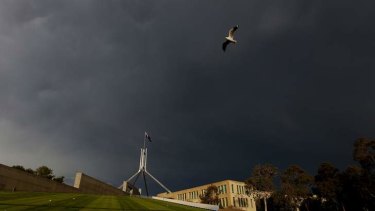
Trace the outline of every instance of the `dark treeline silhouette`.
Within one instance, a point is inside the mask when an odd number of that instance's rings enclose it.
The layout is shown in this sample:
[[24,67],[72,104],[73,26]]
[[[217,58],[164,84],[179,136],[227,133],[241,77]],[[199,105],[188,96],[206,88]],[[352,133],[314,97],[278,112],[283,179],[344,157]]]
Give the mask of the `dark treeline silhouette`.
[[354,142],[353,159],[358,165],[349,165],[345,170],[341,171],[329,162],[320,163],[315,176],[310,175],[300,167],[296,165],[292,165],[283,171],[270,164],[259,165],[255,166],[250,177],[246,180],[247,190],[248,194],[252,194],[257,201],[257,210],[266,211],[282,210],[289,211],[299,210],[304,211],[368,211],[375,210],[375,139],[363,138],[359,138]]
[[46,166],[41,166],[34,170],[30,168],[25,169],[23,166],[19,165],[15,165],[11,167],[14,168],[39,176],[44,177],[57,182],[62,183],[64,182],[64,176],[57,177],[53,174],[53,170]]

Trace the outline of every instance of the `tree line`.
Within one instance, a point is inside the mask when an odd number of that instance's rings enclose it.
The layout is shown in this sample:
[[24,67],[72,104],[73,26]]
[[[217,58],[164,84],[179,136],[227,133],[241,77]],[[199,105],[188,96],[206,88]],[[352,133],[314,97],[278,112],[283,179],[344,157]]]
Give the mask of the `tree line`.
[[44,165],[39,167],[34,170],[30,168],[25,169],[22,165],[13,165],[12,168],[18,169],[34,175],[40,176],[57,182],[62,183],[64,182],[64,176],[60,176],[58,177],[53,174],[53,170],[50,168]]
[[357,211],[361,210],[366,211],[375,210],[375,139],[363,138],[359,138],[354,142],[353,159],[357,164],[348,166],[345,170],[341,171],[332,164],[328,162],[321,163],[314,176],[309,175],[304,169],[297,165],[291,165],[284,170],[280,170],[275,166],[271,164],[256,165],[253,169],[250,177],[245,181],[247,189],[247,193],[254,196],[257,201],[257,210],[273,211],[274,210],[283,210],[287,211],[291,210],[322,211],[329,211],[333,210],[340,211]]

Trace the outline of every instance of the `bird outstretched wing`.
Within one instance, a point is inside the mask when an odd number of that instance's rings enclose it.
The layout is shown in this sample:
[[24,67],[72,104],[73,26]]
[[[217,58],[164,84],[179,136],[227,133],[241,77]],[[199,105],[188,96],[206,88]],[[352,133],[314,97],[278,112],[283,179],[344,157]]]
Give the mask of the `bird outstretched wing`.
[[230,42],[230,41],[226,40],[222,45],[222,48],[224,52],[225,52],[225,51],[227,47]]
[[238,28],[240,26],[237,25],[233,27],[229,30],[228,36],[233,38],[234,37],[234,33]]

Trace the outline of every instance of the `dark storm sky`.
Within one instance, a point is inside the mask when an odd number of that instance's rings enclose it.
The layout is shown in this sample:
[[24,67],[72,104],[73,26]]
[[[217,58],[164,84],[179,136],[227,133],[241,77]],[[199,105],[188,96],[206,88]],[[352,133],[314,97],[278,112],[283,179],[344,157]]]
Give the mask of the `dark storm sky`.
[[[33,168],[44,164],[55,170],[55,174],[67,176],[67,182],[71,183],[77,169],[117,186],[138,169],[139,152],[145,129],[154,138],[149,147],[149,171],[171,189],[175,190],[225,179],[243,180],[249,176],[253,166],[260,163],[272,163],[282,169],[291,164],[298,164],[313,174],[321,162],[328,160],[342,169],[352,162],[352,143],[360,136],[375,137],[375,3],[368,1],[228,1],[84,1],[11,1],[1,0],[0,5],[0,163],[11,165],[19,164]],[[237,46],[229,46],[226,53],[222,52],[221,45],[230,27],[238,24],[240,29],[236,32]],[[162,191],[154,186],[153,192]]]

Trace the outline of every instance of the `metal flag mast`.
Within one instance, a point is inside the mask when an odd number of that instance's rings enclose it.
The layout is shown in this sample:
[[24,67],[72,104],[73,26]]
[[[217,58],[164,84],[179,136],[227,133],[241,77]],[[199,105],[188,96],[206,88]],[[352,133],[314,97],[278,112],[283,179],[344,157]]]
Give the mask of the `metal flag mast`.
[[169,193],[171,193],[172,192],[159,181],[147,171],[147,153],[146,142],[146,138],[150,140],[151,142],[151,139],[149,135],[145,131],[144,140],[144,144],[142,149],[141,147],[141,153],[140,158],[139,169],[134,175],[129,178],[126,182],[130,182],[135,176],[135,181],[133,182],[133,186],[135,186],[135,184],[140,174],[142,174],[144,181],[147,197],[149,195],[148,192],[147,184],[146,179],[146,175],[148,175],[150,177],[164,189]]

